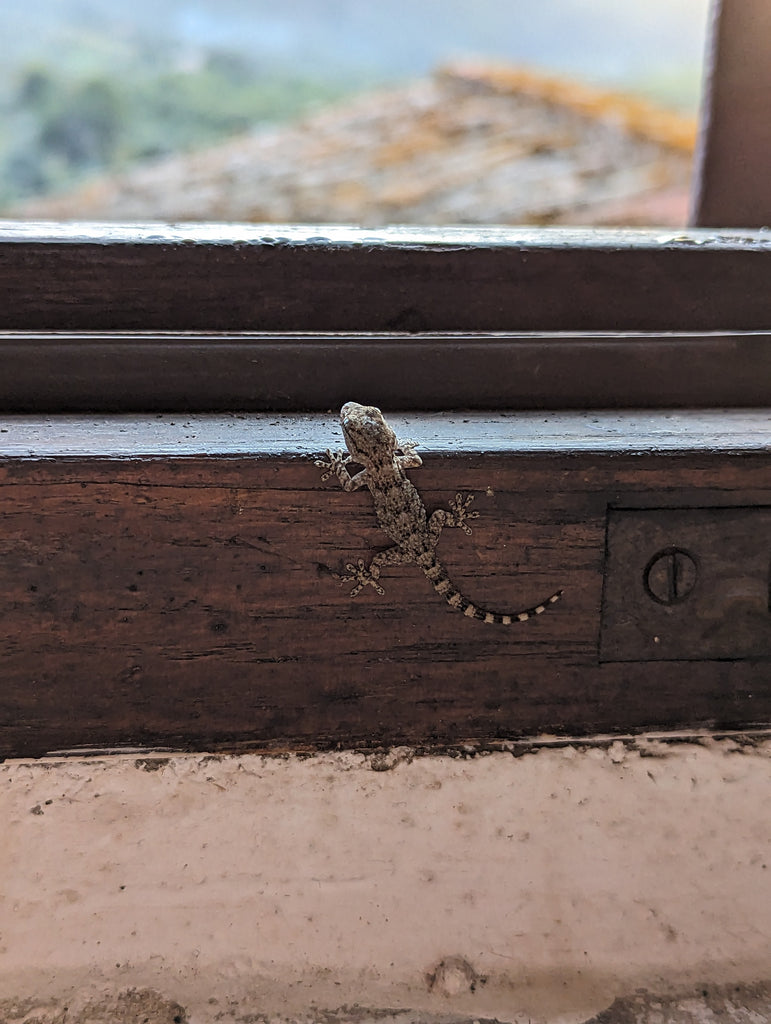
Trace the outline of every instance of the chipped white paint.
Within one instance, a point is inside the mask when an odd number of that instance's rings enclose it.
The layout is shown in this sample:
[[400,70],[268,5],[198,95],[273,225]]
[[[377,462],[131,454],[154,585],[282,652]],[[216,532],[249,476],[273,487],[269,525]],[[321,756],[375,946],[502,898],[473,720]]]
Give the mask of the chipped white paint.
[[753,982],[771,974],[771,817],[767,814],[771,764],[771,740],[742,746],[731,740],[670,744],[651,738],[631,745],[546,747],[519,757],[503,752],[468,758],[327,754],[309,757],[121,755],[6,763],[0,767],[0,999],[149,985],[186,1007],[192,1021],[237,1020],[237,1012],[289,1015],[354,1003],[525,1021],[581,1021],[643,985],[661,990],[701,982]]
[[211,221],[126,223],[82,221],[25,221],[0,219],[0,243],[15,242],[115,244],[217,244],[351,246],[369,247],[382,245],[439,248],[487,245],[499,247],[527,248],[566,247],[578,242],[598,248],[615,250],[648,246],[684,248],[696,245],[761,247],[771,246],[771,232],[766,228],[736,231],[693,228],[683,231],[663,233],[659,230],[646,228],[597,228],[496,226],[487,225],[455,226],[400,225],[379,227],[375,230],[342,224],[215,223]]
[[[574,454],[578,452],[609,454],[637,453],[652,454],[684,451],[771,452],[771,413],[768,409],[748,410],[733,409],[641,412],[534,412],[486,413],[482,412],[389,414],[388,419],[399,436],[418,438],[421,455],[458,453],[460,437],[464,453]],[[343,446],[336,413],[324,414],[134,414],[99,416],[68,415],[0,417],[0,458],[106,457],[110,458],[224,456],[307,456]]]

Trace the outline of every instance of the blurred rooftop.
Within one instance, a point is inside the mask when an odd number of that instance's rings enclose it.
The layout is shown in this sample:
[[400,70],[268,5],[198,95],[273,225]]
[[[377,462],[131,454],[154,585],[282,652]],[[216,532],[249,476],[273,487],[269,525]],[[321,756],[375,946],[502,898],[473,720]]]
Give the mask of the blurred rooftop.
[[696,122],[635,98],[520,68],[457,62],[438,70],[432,77],[392,89],[361,95],[321,110],[293,124],[264,128],[208,149],[168,158],[95,180],[64,195],[29,200],[9,211],[15,217],[53,219],[354,223],[373,227],[389,224],[553,224],[682,226],[686,222]]

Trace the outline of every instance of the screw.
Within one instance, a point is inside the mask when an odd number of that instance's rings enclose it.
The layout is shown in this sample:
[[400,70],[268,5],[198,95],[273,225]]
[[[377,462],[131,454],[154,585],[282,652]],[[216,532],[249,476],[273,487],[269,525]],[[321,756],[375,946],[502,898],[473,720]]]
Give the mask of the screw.
[[697,567],[695,559],[687,552],[674,546],[659,552],[651,558],[644,572],[644,585],[649,596],[658,603],[666,605],[673,605],[686,599],[692,591],[697,581]]

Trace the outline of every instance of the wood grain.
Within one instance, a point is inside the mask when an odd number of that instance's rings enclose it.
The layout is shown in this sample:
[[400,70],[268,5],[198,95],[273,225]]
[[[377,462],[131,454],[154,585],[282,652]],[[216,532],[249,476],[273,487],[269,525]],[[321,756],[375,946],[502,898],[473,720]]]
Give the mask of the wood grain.
[[380,332],[359,334],[181,333],[116,332],[91,334],[0,332],[0,354],[5,372],[0,377],[0,408],[8,412],[122,411],[319,410],[339,407],[353,394],[367,395],[372,402],[389,408],[435,410],[451,408],[553,409],[754,406],[771,402],[771,334],[765,332],[570,333],[541,331],[529,334],[484,334]]
[[496,228],[394,228],[375,233],[353,228],[263,225],[49,225],[0,222],[0,331],[40,331],[483,332],[628,331],[639,332],[764,331],[769,328],[771,240],[764,231],[732,233]]
[[[411,426],[425,429],[424,467],[411,473],[430,509],[443,505],[458,491],[473,492],[479,516],[472,537],[446,530],[438,550],[453,578],[472,599],[500,611],[531,604],[562,586],[564,599],[538,619],[514,628],[487,626],[450,611],[414,566],[387,570],[384,597],[368,592],[353,600],[331,573],[387,545],[376,526],[369,496],[322,485],[309,453],[324,449],[335,432],[332,419],[283,420],[285,435],[298,435],[293,458],[254,443],[251,450],[177,453],[113,452],[94,424],[87,453],[63,442],[60,453],[8,447],[0,465],[0,609],[4,640],[0,717],[0,751],[7,757],[75,747],[162,746],[193,748],[455,743],[470,739],[703,727],[744,728],[771,723],[769,664],[758,659],[601,663],[599,649],[608,509],[771,506],[771,451],[761,415],[745,429],[746,446],[689,445],[688,416],[673,429],[662,415],[624,451],[604,444],[585,417],[586,451],[559,436],[557,417],[552,421],[552,441],[525,448],[504,418],[471,441],[455,428],[454,451],[432,440],[427,421],[413,416]],[[37,430],[67,439],[68,419],[49,418]],[[672,438],[669,451],[656,436]],[[142,421],[151,435],[153,416]]]

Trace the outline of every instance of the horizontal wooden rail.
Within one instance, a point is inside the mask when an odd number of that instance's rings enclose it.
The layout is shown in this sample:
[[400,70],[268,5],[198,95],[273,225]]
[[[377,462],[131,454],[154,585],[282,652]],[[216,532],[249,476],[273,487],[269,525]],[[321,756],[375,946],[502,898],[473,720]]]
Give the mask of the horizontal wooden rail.
[[298,410],[323,410],[340,406],[354,394],[390,408],[434,410],[449,408],[492,409],[682,407],[750,407],[771,403],[771,332],[637,334],[633,333],[431,334],[427,333],[303,334],[37,333],[0,332],[0,409],[8,412]]
[[102,331],[419,332],[695,332],[768,330],[771,325],[771,233],[760,231],[741,233],[492,228],[396,228],[373,232],[352,228],[263,225],[85,225],[0,222],[0,331]]
[[473,601],[504,611],[533,605],[560,588],[563,598],[536,619],[510,627],[474,621],[446,605],[414,564],[384,569],[381,595],[368,588],[355,599],[334,574],[387,546],[366,492],[345,493],[332,481],[323,482],[313,457],[342,443],[334,415],[8,417],[0,422],[0,620],[4,637],[0,705],[0,754],[11,756],[74,748],[132,747],[213,748],[490,742],[545,733],[567,735],[695,728],[761,728],[771,724],[769,569],[771,530],[771,411],[732,412],[406,415],[391,417],[398,432],[420,442],[424,465],[409,473],[431,511],[462,493],[474,494],[473,533],[445,529],[438,552],[453,579]]

